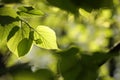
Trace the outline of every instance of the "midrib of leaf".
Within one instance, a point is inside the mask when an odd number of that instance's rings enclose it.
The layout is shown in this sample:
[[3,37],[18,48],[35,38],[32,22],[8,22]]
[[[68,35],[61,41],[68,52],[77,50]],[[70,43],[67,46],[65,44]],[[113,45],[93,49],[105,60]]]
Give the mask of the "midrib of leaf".
[[[39,32],[35,30],[37,33],[42,39],[41,38],[42,42],[47,42],[47,41]],[[47,44],[43,43],[45,44],[43,45],[47,47]],[[50,47],[50,46],[49,45],[49,47]]]
[[[49,31],[45,33],[44,31],[38,32],[39,31],[39,29],[36,29],[39,28],[39,26],[35,29],[35,31],[39,35],[38,37],[39,37],[39,38],[43,42],[40,44],[41,45],[41,47],[46,47],[47,48],[49,47],[50,48],[52,44],[50,42],[48,42],[48,40],[54,43],[56,43],[56,36],[55,35],[56,35],[54,31],[52,31],[52,29],[50,29],[49,27],[46,27],[46,29],[49,29],[50,30],[50,32]],[[49,38],[50,36],[53,37],[53,39],[50,38],[51,40],[50,40],[49,39],[47,40],[45,37],[48,37],[48,36],[46,36],[46,35],[51,34],[52,32],[53,36],[49,35]],[[44,33],[45,35],[42,35],[41,33]],[[45,27],[45,26],[42,26],[42,27]],[[43,30],[45,29],[45,28],[43,28]],[[55,40],[54,42],[53,39]],[[42,30],[42,28],[41,29]],[[57,45],[56,46],[57,47]],[[49,33],[48,33],[49,32]],[[55,37],[54,36],[55,36]],[[55,38],[55,39],[54,39]]]

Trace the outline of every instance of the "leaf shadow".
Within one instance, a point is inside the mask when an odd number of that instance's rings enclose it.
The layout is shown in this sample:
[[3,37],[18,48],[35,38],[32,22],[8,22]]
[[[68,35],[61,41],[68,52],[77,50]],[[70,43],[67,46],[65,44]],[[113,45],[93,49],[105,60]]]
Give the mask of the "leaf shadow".
[[16,21],[16,19],[12,17],[8,16],[1,16],[0,14],[0,25],[3,26],[7,25],[15,21]]

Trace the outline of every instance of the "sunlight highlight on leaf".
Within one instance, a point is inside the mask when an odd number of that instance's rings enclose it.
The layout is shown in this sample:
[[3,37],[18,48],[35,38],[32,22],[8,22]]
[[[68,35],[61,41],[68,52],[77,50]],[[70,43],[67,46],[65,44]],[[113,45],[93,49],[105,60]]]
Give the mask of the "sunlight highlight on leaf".
[[[48,27],[46,26],[39,26],[34,30],[36,30],[34,36],[35,41],[36,40],[40,40],[39,41],[41,40],[41,42],[40,43],[38,42],[36,44],[37,46],[48,49],[58,49],[56,41],[56,35],[54,31]],[[38,43],[39,43],[39,44],[38,45]]]
[[19,43],[22,39],[21,31],[19,29],[12,38],[7,42],[7,47],[8,45],[9,50],[17,56],[18,56],[18,54],[17,47]]
[[[29,39],[29,31],[30,33],[29,27],[25,26],[22,26],[20,29],[19,27],[15,33],[9,33],[8,39],[7,46],[11,52],[15,54],[17,57],[22,56],[26,54],[27,54],[28,50],[29,51],[32,44],[32,43]],[[14,28],[11,30],[14,30],[15,26]],[[27,46],[27,51],[26,49]]]
[[40,16],[44,14],[41,10],[35,9],[34,8],[30,6],[29,7],[21,6],[23,7],[18,7],[19,11],[18,12],[17,11],[18,15],[23,16],[32,16],[37,15],[35,16]]

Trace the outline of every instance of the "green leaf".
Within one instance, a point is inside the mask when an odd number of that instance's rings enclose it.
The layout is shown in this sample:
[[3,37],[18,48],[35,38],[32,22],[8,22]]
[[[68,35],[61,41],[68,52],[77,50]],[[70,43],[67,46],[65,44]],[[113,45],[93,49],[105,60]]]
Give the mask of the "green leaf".
[[17,12],[20,16],[24,16],[37,15],[43,15],[43,12],[37,9],[35,9],[32,7],[27,7],[23,6],[18,8],[20,10]]
[[18,56],[23,56],[28,53],[32,45],[33,40],[25,38],[23,39],[19,42],[19,43],[17,47],[18,52]]
[[[27,38],[29,38],[29,31],[30,33],[29,27],[25,26],[22,26],[22,27],[18,29],[15,33],[13,31],[14,35],[11,34],[10,38],[7,43],[7,45],[10,51],[16,55],[17,56],[19,56],[20,52],[19,53],[20,49],[19,52],[17,48],[19,47],[17,46],[22,44],[19,44],[20,42],[23,43],[24,42],[21,42],[22,40],[25,41],[22,39]],[[11,38],[11,36],[12,36],[12,37]],[[29,41],[28,40],[28,42],[29,42]]]
[[31,10],[27,13],[31,14],[36,15],[43,15],[43,12],[39,10],[33,9],[35,10]]
[[10,30],[9,34],[7,38],[7,42],[13,35],[14,37],[14,34],[20,29],[18,28],[20,27],[16,26],[14,27],[13,27],[11,31]]
[[22,39],[22,34],[21,36],[22,33],[20,29],[19,29],[11,39],[10,37],[10,39],[7,43],[7,45],[10,51],[16,55],[17,57],[18,55],[17,47],[19,43]]
[[15,9],[14,9],[10,7],[3,7],[1,8],[0,9],[0,15],[3,16],[9,16],[13,18],[16,18],[17,17],[17,13],[16,13]]
[[[61,58],[61,62],[62,60],[60,67],[61,65],[61,71],[64,72],[65,72],[69,69],[71,69],[74,65],[78,63],[78,61],[79,57],[75,55],[77,55],[78,52],[79,54],[79,49],[75,47],[72,47],[66,50],[64,50],[60,52],[57,53],[60,54]],[[69,62],[70,60],[70,64]]]
[[[7,38],[9,34],[9,33],[13,27],[14,27],[19,23],[16,22],[14,23],[13,23],[3,26],[0,25],[0,33],[1,31],[0,36],[0,50],[1,52],[4,51],[8,50],[7,45]],[[2,52],[5,53],[7,52]]]
[[98,75],[97,74],[98,67],[97,64],[91,64],[95,62],[95,60],[93,60],[91,55],[90,55],[85,54],[84,56],[82,52],[80,52],[79,48],[75,47],[71,47],[73,48],[70,48],[66,50],[65,50],[57,53],[61,55],[59,66],[60,64],[60,70],[62,71],[60,71],[62,75],[64,78],[64,80],[94,80],[96,79]]
[[33,15],[23,12],[19,11],[18,10],[17,14],[24,18],[28,18],[29,16],[29,18],[33,17]]
[[8,37],[10,30],[14,27],[12,26],[16,26],[14,24],[10,24],[10,25],[4,27],[0,26],[0,33],[1,31],[0,36],[0,43],[1,45],[1,41],[7,41],[7,35]]
[[46,26],[39,26],[34,30],[36,30],[34,34],[34,40],[38,40],[37,41],[36,45],[42,48],[51,49],[58,49],[56,41],[56,35],[54,31],[48,27]]
[[5,26],[14,22],[18,20],[16,20],[17,14],[16,12],[13,8],[9,7],[0,7],[0,25]]
[[96,80],[98,76],[98,71],[101,66],[102,65],[110,59],[114,57],[114,56],[118,56],[120,51],[120,43],[119,43],[116,45],[111,49],[110,50],[110,51],[106,53],[104,52],[95,52],[91,54],[93,55],[87,54],[85,53],[87,52],[80,52],[79,48],[72,47],[72,48],[66,50],[60,51],[62,52],[58,52],[56,53],[60,54],[60,65],[59,63],[60,67],[61,73],[64,78],[64,80]]
[[32,7],[26,7],[22,6],[17,8],[19,9],[19,10],[23,12],[26,12],[33,9]]
[[29,34],[29,39],[34,40],[34,31],[30,31]]

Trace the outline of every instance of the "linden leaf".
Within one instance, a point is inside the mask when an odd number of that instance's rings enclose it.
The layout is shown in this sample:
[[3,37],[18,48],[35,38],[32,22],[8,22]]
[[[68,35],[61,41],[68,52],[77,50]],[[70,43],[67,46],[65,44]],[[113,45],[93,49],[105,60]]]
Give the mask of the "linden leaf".
[[50,28],[46,26],[39,26],[34,30],[36,30],[34,34],[34,40],[38,40],[37,41],[36,45],[43,48],[50,49],[58,49],[56,41],[56,35],[54,31]]
[[[30,32],[29,27],[25,26],[19,28],[15,27],[10,31],[10,32],[7,39],[8,39],[7,44],[7,46],[11,52],[15,54],[17,57],[21,56],[25,54],[30,50],[31,45],[32,41],[31,43],[32,39],[29,39]],[[27,45],[27,49],[25,52],[26,47]],[[15,30],[17,31],[12,31]],[[26,40],[27,39],[29,40]]]
[[34,42],[30,39],[25,38],[21,40],[17,47],[18,53],[19,56],[23,56],[28,53],[32,45],[32,42]]

